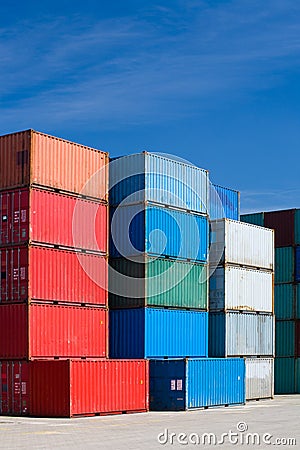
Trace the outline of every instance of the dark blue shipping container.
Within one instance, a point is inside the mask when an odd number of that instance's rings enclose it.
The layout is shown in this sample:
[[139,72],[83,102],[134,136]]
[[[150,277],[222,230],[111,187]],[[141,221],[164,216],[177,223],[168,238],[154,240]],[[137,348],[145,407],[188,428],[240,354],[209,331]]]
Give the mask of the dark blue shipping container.
[[110,321],[109,325],[110,351],[110,358],[134,358],[193,357],[207,357],[208,353],[208,313],[191,310],[184,310],[152,308],[136,308],[134,309],[111,310],[109,313]]
[[214,220],[224,218],[235,220],[239,220],[240,216],[240,192],[216,185],[210,184],[210,193],[209,212],[210,220]]
[[154,256],[166,256],[186,260],[186,259],[204,262],[207,260],[208,242],[208,221],[206,216],[192,214],[168,208],[152,206],[144,206],[144,204],[128,206],[111,209],[111,233],[110,253],[111,257],[130,257],[139,256],[144,253]]
[[245,403],[245,360],[242,358],[225,358],[223,359],[202,359],[150,360],[150,410],[159,411],[178,411],[196,408],[217,406],[224,405],[241,404]]
[[296,282],[300,282],[300,246],[297,246],[295,250],[295,280]]

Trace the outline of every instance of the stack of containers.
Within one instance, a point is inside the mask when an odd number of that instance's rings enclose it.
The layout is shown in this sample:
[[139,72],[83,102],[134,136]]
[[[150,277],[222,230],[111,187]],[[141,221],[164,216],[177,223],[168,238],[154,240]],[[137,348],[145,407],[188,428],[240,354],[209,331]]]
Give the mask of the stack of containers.
[[110,201],[112,205],[109,292],[110,322],[110,357],[150,358],[150,410],[179,410],[228,404],[243,403],[245,399],[245,361],[217,358],[208,360],[208,316],[207,312],[208,292],[207,252],[208,248],[208,225],[207,208],[209,180],[207,171],[163,156],[146,152],[112,160],[110,167]]
[[[144,362],[132,362],[131,368],[120,361],[109,363],[105,360],[108,352],[108,271],[107,267],[108,227],[108,154],[100,151],[30,130],[0,137],[0,251],[1,273],[0,308],[0,412],[4,414],[65,415],[82,414],[129,409],[143,409],[128,398],[122,404],[114,397],[112,402],[103,403],[101,395],[103,389],[110,392],[119,376],[122,383],[130,373],[135,387],[140,390],[140,377],[146,378],[147,367]],[[95,401],[88,400],[79,383],[90,383],[90,395]],[[62,404],[62,387],[64,394],[69,391],[70,399],[68,408],[65,400]],[[110,386],[105,377],[97,381],[95,375],[104,373],[109,374]],[[93,363],[86,358],[96,358]]]
[[274,299],[276,322],[276,347],[275,370],[275,393],[279,394],[300,393],[300,283],[300,209],[293,209],[287,210],[249,214],[242,216],[243,221],[260,223],[260,225],[275,229],[275,297]]
[[274,234],[272,230],[228,219],[220,219],[211,222],[210,272],[211,271],[209,294],[209,356],[218,357],[225,357],[234,356],[246,358],[246,400],[273,397],[274,323],[273,304]]
[[229,188],[210,183],[209,208],[209,221],[225,218],[236,220],[240,220],[240,192]]
[[208,171],[158,155],[144,152],[112,160],[110,167],[111,243],[110,250],[110,286],[109,290],[110,324],[110,357],[117,358],[207,357],[208,319],[207,309],[208,303],[207,260],[208,238],[208,222],[206,212],[208,193]]

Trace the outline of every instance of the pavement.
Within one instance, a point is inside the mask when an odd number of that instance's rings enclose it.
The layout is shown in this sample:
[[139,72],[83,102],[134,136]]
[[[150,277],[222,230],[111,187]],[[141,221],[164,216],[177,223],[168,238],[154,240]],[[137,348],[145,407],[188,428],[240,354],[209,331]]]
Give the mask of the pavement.
[[300,395],[292,396],[278,396],[273,400],[263,400],[248,403],[244,406],[212,408],[208,409],[183,412],[156,412],[110,416],[64,419],[53,419],[0,416],[0,449],[74,449],[136,450],[172,448],[222,448],[227,450],[237,448],[265,449],[276,448],[300,449]]

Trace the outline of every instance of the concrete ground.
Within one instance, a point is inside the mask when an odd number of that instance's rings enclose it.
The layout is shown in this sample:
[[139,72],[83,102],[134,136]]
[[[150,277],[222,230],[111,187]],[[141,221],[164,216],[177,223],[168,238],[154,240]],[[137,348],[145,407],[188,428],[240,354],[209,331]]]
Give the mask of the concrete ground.
[[[164,413],[155,412],[127,415],[64,419],[21,418],[0,416],[0,449],[98,449],[131,450],[169,448],[223,448],[227,450],[231,448],[258,448],[262,449],[277,448],[300,449],[300,395],[294,396],[278,396],[273,400],[262,400],[258,402],[251,402],[242,407],[214,408],[210,409],[184,412]],[[293,439],[297,441],[295,445],[287,439]],[[210,437],[203,433],[211,433]],[[212,443],[208,446],[208,438]],[[212,444],[215,439],[216,445]]]

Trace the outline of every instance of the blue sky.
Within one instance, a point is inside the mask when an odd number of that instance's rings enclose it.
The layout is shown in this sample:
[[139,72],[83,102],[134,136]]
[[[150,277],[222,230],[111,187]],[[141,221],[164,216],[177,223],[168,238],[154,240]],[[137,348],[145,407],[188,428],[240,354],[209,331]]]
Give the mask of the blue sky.
[[2,2],[0,11],[0,134],[31,128],[108,151],[114,156],[145,150],[175,154],[209,170],[213,182],[240,190],[242,212],[282,208],[300,207],[300,7],[300,2],[293,0],[222,0],[93,1],[77,2],[51,0],[38,1]]

